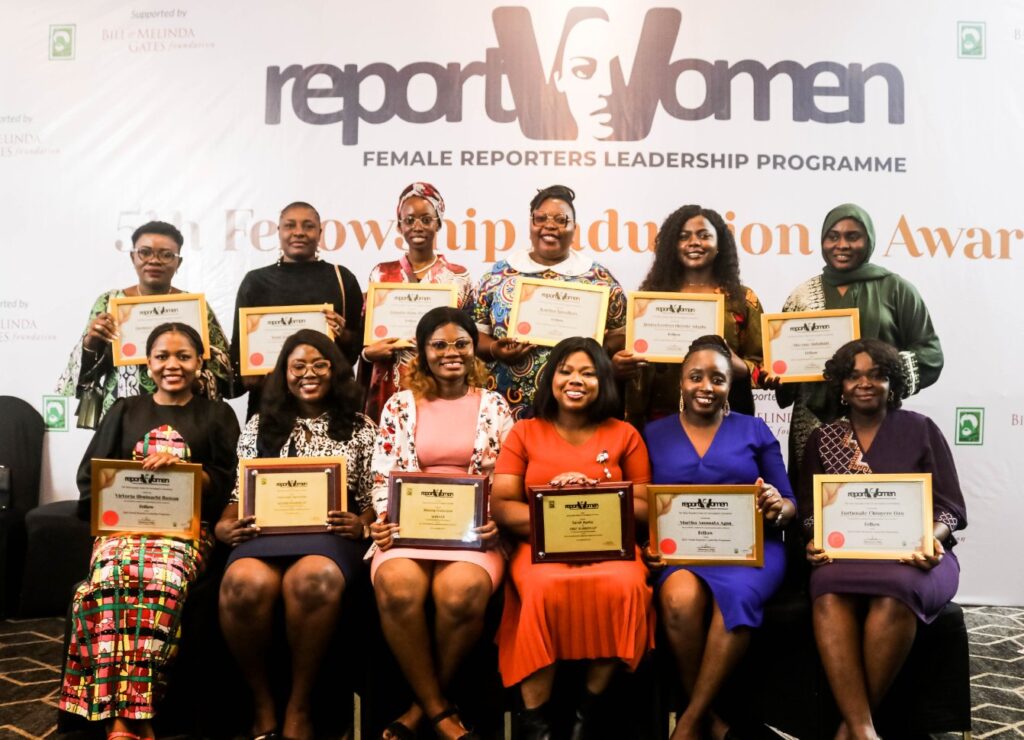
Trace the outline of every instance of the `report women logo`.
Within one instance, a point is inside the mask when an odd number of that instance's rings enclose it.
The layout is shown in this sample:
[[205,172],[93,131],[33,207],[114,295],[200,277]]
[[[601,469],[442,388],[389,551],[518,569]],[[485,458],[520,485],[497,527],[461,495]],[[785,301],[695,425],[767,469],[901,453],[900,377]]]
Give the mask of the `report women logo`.
[[[468,62],[417,61],[398,69],[386,62],[274,66],[266,69],[265,124],[280,125],[283,96],[290,87],[291,108],[298,119],[313,125],[341,124],[342,144],[357,145],[360,124],[377,125],[396,117],[409,123],[462,122],[465,107],[480,108],[493,123],[517,123],[523,135],[532,140],[582,140],[637,141],[647,138],[658,110],[679,121],[731,120],[734,78],[740,78],[737,94],[752,94],[753,120],[766,121],[772,117],[771,88],[776,77],[789,78],[793,122],[864,123],[867,116],[865,82],[878,76],[886,86],[888,124],[904,123],[904,77],[892,63],[848,64],[824,60],[806,66],[790,59],[766,63],[750,59],[737,61],[672,58],[682,23],[682,12],[674,7],[647,10],[638,40],[625,40],[606,9],[578,6],[567,11],[550,65],[546,69],[528,8],[502,7],[494,9],[492,19],[497,46],[483,50],[482,58]],[[705,93],[698,105],[679,100],[677,89],[682,76],[701,76]],[[429,78],[430,108],[410,104],[410,86],[422,93],[420,77]],[[365,80],[367,89],[384,89],[383,101],[376,107],[367,108],[360,94]],[[474,97],[477,76],[483,78],[483,100]],[[622,61],[627,53],[633,53],[628,80]],[[827,74],[834,84],[822,85],[818,77]],[[827,99],[827,110],[817,104]]]

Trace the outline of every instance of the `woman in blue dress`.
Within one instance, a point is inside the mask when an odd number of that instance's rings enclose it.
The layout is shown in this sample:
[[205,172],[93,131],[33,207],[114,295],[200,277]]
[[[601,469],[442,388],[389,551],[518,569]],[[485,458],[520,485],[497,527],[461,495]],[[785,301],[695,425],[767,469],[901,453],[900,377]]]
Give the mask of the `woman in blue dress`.
[[781,584],[786,566],[780,528],[795,518],[796,508],[779,445],[765,423],[756,417],[730,412],[728,402],[732,374],[730,348],[720,336],[705,336],[693,341],[683,362],[681,373],[680,413],[647,424],[644,433],[652,468],[652,484],[754,484],[761,487],[757,505],[766,522],[763,567],[737,566],[670,566],[660,572],[658,594],[660,614],[689,701],[685,711],[679,716],[672,739],[700,738],[708,725],[714,738],[726,737],[729,727],[710,707],[721,685],[743,655],[749,643],[751,630],[761,625],[764,604]]

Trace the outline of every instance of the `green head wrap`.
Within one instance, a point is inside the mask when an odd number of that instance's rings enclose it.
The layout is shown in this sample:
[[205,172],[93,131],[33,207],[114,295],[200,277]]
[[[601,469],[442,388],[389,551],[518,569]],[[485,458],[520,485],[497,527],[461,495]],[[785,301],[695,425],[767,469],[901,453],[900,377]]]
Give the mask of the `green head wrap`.
[[868,213],[855,204],[847,203],[833,208],[826,216],[823,223],[821,233],[821,241],[823,242],[827,233],[840,221],[848,218],[853,219],[862,225],[865,231],[867,242],[864,261],[857,267],[851,270],[837,270],[826,263],[823,272],[823,279],[827,284],[835,286],[870,280],[880,279],[891,273],[887,269],[870,263],[875,244],[875,233],[873,223]]

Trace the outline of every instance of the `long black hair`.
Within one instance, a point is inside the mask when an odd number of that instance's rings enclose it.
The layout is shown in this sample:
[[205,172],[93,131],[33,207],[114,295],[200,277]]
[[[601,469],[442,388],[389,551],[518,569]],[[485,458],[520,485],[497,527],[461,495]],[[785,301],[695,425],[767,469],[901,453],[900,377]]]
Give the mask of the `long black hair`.
[[745,297],[740,281],[738,253],[734,237],[721,216],[716,211],[693,204],[679,207],[666,218],[656,236],[654,262],[640,286],[640,291],[653,291],[676,292],[682,284],[686,269],[679,258],[679,237],[687,221],[701,215],[710,222],[716,231],[718,252],[712,267],[712,273],[716,281],[726,294],[727,300],[731,307],[741,308]]
[[282,447],[292,431],[299,412],[298,401],[287,387],[288,359],[298,345],[311,345],[331,364],[329,391],[324,401],[328,417],[328,436],[337,441],[345,441],[351,438],[355,425],[356,414],[362,409],[363,391],[354,378],[351,366],[333,341],[320,331],[302,329],[286,339],[274,368],[268,376],[262,392],[258,438],[259,448],[275,453]]
[[569,356],[577,352],[583,352],[589,356],[594,365],[598,381],[598,396],[586,409],[589,420],[594,423],[600,423],[613,416],[619,411],[619,397],[612,364],[606,352],[594,339],[587,337],[571,337],[562,340],[553,347],[539,376],[533,407],[534,416],[549,421],[554,421],[558,414],[558,403],[553,394],[552,385],[556,370]]

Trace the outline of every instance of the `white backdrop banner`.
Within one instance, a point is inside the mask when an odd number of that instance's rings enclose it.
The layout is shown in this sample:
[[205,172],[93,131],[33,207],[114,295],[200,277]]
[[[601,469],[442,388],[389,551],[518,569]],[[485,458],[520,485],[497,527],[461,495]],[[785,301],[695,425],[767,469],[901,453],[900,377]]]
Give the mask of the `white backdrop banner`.
[[[310,200],[323,214],[326,258],[349,266],[364,284],[372,265],[397,256],[402,245],[393,221],[398,192],[413,179],[432,181],[449,204],[439,249],[477,274],[527,241],[529,200],[538,187],[564,182],[578,191],[578,246],[608,266],[628,290],[636,287],[650,265],[654,233],[664,217],[683,203],[700,203],[721,212],[738,238],[743,280],[772,312],[792,289],[822,268],[817,234],[824,214],[838,202],[858,202],[873,216],[878,234],[874,260],[914,282],[929,306],[946,354],[941,380],[908,404],[936,420],[952,445],[967,499],[970,524],[961,546],[961,602],[1024,605],[1024,580],[1016,547],[1024,511],[1011,462],[1024,446],[1024,344],[1018,320],[1024,239],[1019,181],[1024,151],[1024,4],[1008,0],[966,5],[951,0],[847,3],[834,0],[771,7],[752,0],[721,3],[621,1],[584,6],[550,1],[505,5],[467,0],[400,2],[209,3],[196,0],[87,3],[53,0],[43,3],[4,3],[0,37],[0,212],[4,258],[0,279],[0,391],[37,403],[48,422],[44,501],[77,496],[73,477],[89,435],[74,429],[74,401],[53,397],[53,388],[97,294],[136,282],[128,253],[133,228],[152,218],[174,222],[185,233],[184,260],[174,285],[205,294],[228,331],[235,293],[243,273],[277,258],[276,215],[288,201]],[[762,392],[758,409],[785,445],[790,415]]]

